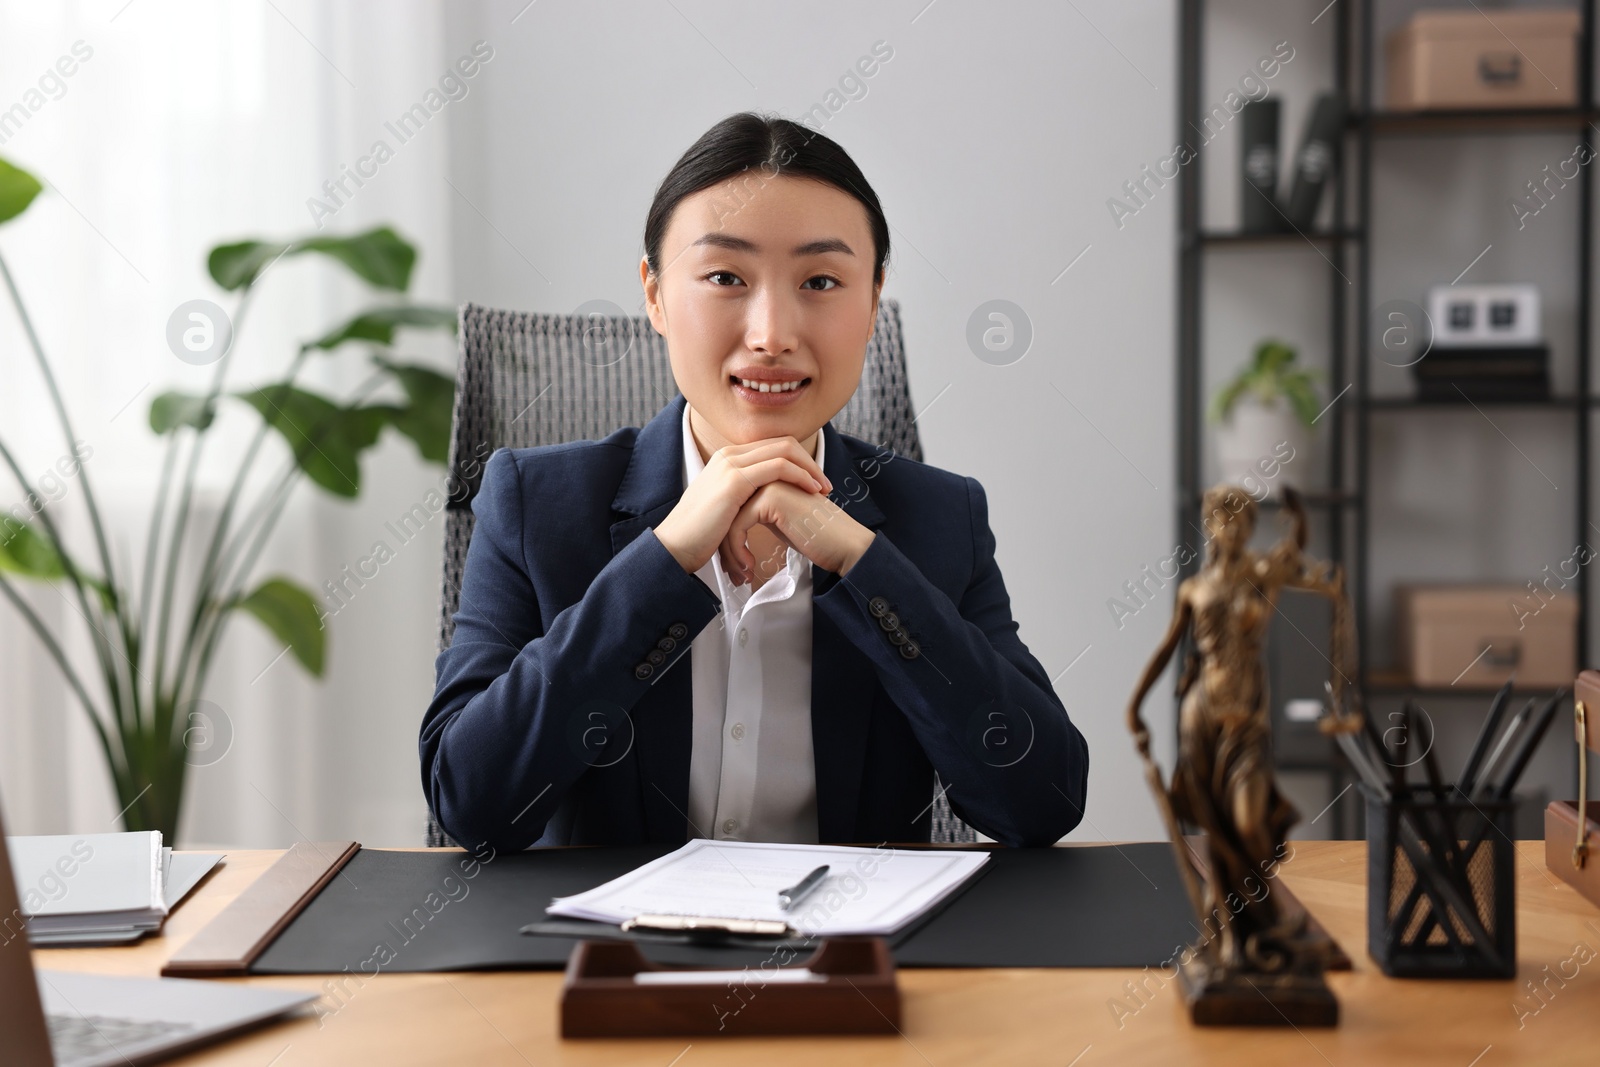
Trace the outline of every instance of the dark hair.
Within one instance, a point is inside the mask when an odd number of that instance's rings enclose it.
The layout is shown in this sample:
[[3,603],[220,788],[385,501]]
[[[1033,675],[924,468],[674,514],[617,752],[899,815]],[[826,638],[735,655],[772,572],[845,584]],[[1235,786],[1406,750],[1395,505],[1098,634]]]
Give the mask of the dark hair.
[[877,284],[889,253],[889,229],[877,196],[849,155],[833,140],[794,121],[747,111],[731,115],[711,127],[683,154],[658,187],[648,213],[645,230],[645,252],[650,273],[660,274],[660,247],[673,212],[684,198],[756,167],[768,178],[787,175],[824,181],[855,197],[865,207],[876,250],[872,278]]

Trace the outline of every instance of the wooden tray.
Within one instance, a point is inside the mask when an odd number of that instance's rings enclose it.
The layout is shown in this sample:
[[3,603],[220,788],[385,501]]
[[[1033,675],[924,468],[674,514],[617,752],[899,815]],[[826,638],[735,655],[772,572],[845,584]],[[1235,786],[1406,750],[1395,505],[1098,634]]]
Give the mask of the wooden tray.
[[[666,985],[640,983],[635,976],[648,972],[693,973],[694,968],[665,967],[647,960],[633,942],[581,940],[573,949],[565,974],[560,1007],[562,1037],[699,1036],[896,1033],[900,1025],[901,1005],[894,962],[884,939],[877,937],[825,938],[810,956],[802,959],[794,949],[773,949],[771,964],[742,968],[735,979],[723,971],[707,971],[708,981]],[[774,973],[803,969],[824,976],[823,981],[792,983],[771,978]]]

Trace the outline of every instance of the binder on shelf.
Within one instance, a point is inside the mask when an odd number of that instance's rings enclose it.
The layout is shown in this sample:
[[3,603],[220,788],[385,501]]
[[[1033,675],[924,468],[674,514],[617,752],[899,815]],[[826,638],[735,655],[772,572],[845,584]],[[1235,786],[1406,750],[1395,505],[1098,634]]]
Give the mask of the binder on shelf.
[[1301,231],[1308,231],[1314,224],[1323,192],[1338,165],[1344,117],[1343,103],[1336,94],[1325,93],[1318,96],[1309,115],[1304,136],[1294,158],[1294,175],[1284,211],[1290,225]]
[[1276,204],[1279,175],[1279,141],[1280,105],[1277,99],[1266,98],[1247,102],[1241,111],[1240,169],[1241,183],[1240,232],[1261,233],[1287,231],[1282,215]]

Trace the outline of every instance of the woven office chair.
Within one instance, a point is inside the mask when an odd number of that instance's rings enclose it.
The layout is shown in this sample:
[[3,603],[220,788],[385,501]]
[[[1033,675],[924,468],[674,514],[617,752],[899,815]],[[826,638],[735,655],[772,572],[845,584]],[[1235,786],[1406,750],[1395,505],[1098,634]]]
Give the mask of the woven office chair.
[[[642,426],[677,395],[665,341],[644,317],[610,317],[517,312],[468,304],[460,308],[459,363],[449,464],[451,475],[446,521],[438,648],[441,652],[451,644],[465,559],[475,519],[471,506],[489,456],[500,447],[518,448],[602,438],[622,426]],[[832,420],[836,430],[891,447],[898,454],[921,460],[922,454],[910,402],[897,300],[883,299],[866,353],[860,386],[844,409]],[[953,813],[936,778],[932,810],[932,842],[975,842],[976,833]],[[453,845],[430,812],[425,833],[428,846]]]

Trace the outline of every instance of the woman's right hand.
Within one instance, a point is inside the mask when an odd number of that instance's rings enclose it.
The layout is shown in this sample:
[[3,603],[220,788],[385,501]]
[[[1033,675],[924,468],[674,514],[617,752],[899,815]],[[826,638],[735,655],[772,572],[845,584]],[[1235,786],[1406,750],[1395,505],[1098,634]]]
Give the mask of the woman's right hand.
[[703,471],[691,482],[672,511],[654,528],[658,539],[688,573],[698,572],[719,548],[734,518],[754,492],[770,482],[786,481],[808,492],[830,493],[833,487],[812,455],[806,453],[794,437],[786,436],[724,446],[711,455]]

